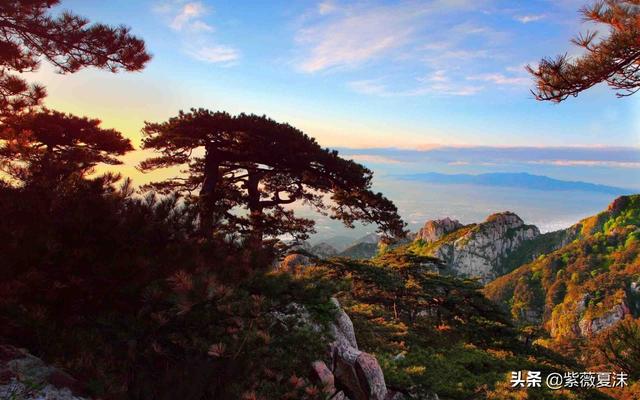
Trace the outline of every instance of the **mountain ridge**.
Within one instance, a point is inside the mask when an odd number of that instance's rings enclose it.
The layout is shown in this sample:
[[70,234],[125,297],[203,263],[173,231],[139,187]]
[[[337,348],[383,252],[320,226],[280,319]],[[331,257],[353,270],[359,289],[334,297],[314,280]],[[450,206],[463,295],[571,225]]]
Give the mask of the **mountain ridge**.
[[575,238],[560,248],[518,268],[486,285],[484,289],[485,295],[508,311],[517,322],[524,325],[542,325],[554,341],[594,336],[623,320],[628,316],[639,317],[640,310],[640,195],[618,197],[605,211],[580,221],[571,228]]
[[427,221],[424,226],[418,233],[413,243],[409,246],[409,250],[417,254],[439,258],[447,265],[443,272],[449,274],[467,278],[479,278],[482,283],[487,283],[519,266],[518,261],[530,262],[541,252],[555,249],[566,235],[564,231],[550,234],[541,234],[539,229],[534,225],[527,224],[513,212],[506,211],[492,214],[482,222],[463,225],[459,221],[448,218]]
[[583,191],[618,195],[632,194],[634,190],[619,187],[586,182],[582,181],[571,181],[552,178],[547,176],[530,174],[525,172],[513,173],[457,174],[446,174],[434,172],[421,173],[400,175],[393,176],[401,179],[440,184],[468,184],[484,186],[512,187],[539,190],[552,191]]

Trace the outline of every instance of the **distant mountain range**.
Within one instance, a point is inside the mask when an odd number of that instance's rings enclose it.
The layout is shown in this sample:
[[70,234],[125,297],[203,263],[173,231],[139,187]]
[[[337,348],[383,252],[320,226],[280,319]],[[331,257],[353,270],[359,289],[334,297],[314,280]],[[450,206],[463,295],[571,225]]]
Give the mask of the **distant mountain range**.
[[428,173],[422,173],[402,175],[397,176],[398,178],[408,180],[440,184],[466,184],[482,186],[492,186],[518,188],[548,191],[581,191],[602,193],[616,195],[633,194],[634,190],[617,187],[578,181],[565,181],[539,175],[534,175],[527,173],[490,173],[474,175],[470,174],[446,174],[430,172]]
[[338,236],[330,237],[318,242],[310,243],[305,243],[300,247],[310,253],[322,258],[328,258],[336,256],[340,256],[358,259],[365,259],[373,257],[377,251],[377,247],[380,237],[377,233],[370,233],[357,239],[344,236]]

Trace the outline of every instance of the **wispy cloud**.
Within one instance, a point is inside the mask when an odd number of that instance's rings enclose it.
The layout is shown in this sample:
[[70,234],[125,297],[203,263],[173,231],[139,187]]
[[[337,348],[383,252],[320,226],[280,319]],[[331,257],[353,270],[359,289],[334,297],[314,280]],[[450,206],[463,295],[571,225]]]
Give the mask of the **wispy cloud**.
[[239,53],[236,49],[226,46],[219,45],[215,46],[201,47],[189,53],[194,57],[199,60],[211,63],[222,63],[228,65],[230,65],[239,58]]
[[438,0],[419,2],[407,1],[393,4],[361,3],[340,3],[326,0],[317,4],[316,8],[305,15],[305,19],[296,31],[295,39],[298,44],[298,52],[295,63],[299,71],[310,74],[329,71],[333,72],[359,70],[369,74],[359,79],[347,81],[347,87],[357,93],[372,96],[469,96],[482,92],[487,85],[523,85],[528,82],[525,76],[509,73],[492,73],[497,59],[504,53],[500,47],[510,38],[505,33],[481,22],[492,0],[456,0],[452,1]]
[[381,80],[364,80],[352,81],[348,83],[350,89],[360,94],[373,95],[385,97],[404,97],[419,96],[429,94],[437,96],[468,96],[473,95],[483,90],[483,86],[465,84],[465,82],[451,79],[446,70],[437,70],[423,77],[415,78],[412,84],[408,88],[393,89],[388,85],[381,82]]
[[186,3],[180,6],[178,11],[171,21],[170,26],[173,30],[181,31],[185,29],[195,31],[213,31],[212,27],[201,19],[208,11],[201,1],[196,2],[192,2]]
[[200,61],[228,66],[233,65],[240,57],[240,52],[231,46],[218,43],[217,39],[212,35],[215,30],[214,26],[205,21],[205,17],[211,13],[212,9],[208,7],[201,1],[167,0],[156,4],[153,10],[165,18],[169,27],[180,34],[184,43],[184,51],[192,57]]
[[416,91],[417,94],[424,94],[429,93],[453,96],[468,96],[473,95],[483,90],[483,86],[473,85],[468,85],[463,83],[457,79],[453,79],[448,75],[446,70],[438,70],[427,76],[417,80],[422,84]]
[[365,163],[382,164],[400,164],[404,162],[393,158],[377,155],[359,154],[351,155],[347,154],[342,157],[356,161]]
[[616,147],[610,146],[534,147],[460,146],[439,146],[431,145],[421,149],[375,148],[356,149],[352,148],[338,149],[344,153],[350,154],[350,157],[359,157],[363,160],[380,158],[385,160],[419,164],[424,163],[443,163],[453,166],[486,165],[508,165],[517,164],[548,165],[562,167],[600,167],[613,168],[640,169],[640,148],[634,147]]
[[348,82],[348,86],[354,91],[358,93],[370,95],[378,95],[385,96],[390,95],[386,86],[387,85],[382,84],[376,80],[360,80],[356,81]]
[[508,76],[502,73],[488,73],[486,74],[475,75],[467,77],[467,80],[488,82],[499,85],[531,85],[531,78],[526,76]]
[[[356,67],[371,61],[394,55],[400,57],[403,52],[419,50],[427,40],[426,33],[436,29],[435,25],[440,24],[441,17],[457,12],[464,12],[479,7],[487,1],[457,0],[450,1],[438,0],[425,2],[403,2],[392,5],[384,4],[372,4],[340,5],[330,1],[322,1],[317,7],[317,18],[310,18],[297,32],[295,39],[301,47],[303,55],[298,61],[298,68],[304,72],[313,73],[330,69]],[[476,31],[467,34],[478,34],[483,27],[475,27]]]
[[323,1],[318,4],[318,13],[321,15],[326,15],[331,13],[337,10],[338,8],[336,4],[332,1],[326,0],[328,1]]
[[539,14],[535,15],[524,15],[515,17],[516,20],[524,24],[535,22],[542,20],[546,18],[546,15],[542,14]]
[[615,168],[636,169],[640,169],[640,161],[618,161],[596,160],[543,160],[541,161],[531,161],[528,163],[535,164],[550,165],[568,167],[610,167]]
[[392,50],[400,47],[408,42],[414,29],[414,22],[424,14],[424,6],[388,7],[383,6],[360,10],[331,8],[326,6],[318,8],[321,15],[326,15],[330,9],[333,18],[324,18],[316,24],[300,29],[295,39],[301,44],[308,47],[307,54],[299,64],[299,68],[305,72],[311,73],[335,67],[352,67],[381,56]]

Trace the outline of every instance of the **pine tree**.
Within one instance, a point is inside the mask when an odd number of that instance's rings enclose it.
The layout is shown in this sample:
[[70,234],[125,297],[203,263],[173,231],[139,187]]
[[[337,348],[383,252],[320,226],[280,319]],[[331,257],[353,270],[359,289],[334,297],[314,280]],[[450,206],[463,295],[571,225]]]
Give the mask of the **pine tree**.
[[605,82],[618,92],[618,96],[628,96],[640,90],[640,0],[602,0],[583,8],[581,12],[585,20],[607,26],[610,32],[602,38],[596,31],[578,35],[572,42],[585,50],[584,54],[575,58],[571,58],[565,54],[554,58],[546,58],[541,60],[538,66],[527,68],[537,81],[533,94],[539,100],[560,102],[571,96],[575,96],[599,83]]
[[45,59],[56,67],[59,73],[73,73],[84,67],[94,66],[116,72],[120,70],[133,71],[141,70],[150,59],[142,40],[130,34],[129,28],[123,26],[113,27],[102,24],[89,24],[89,20],[69,12],[65,12],[55,18],[49,14],[49,9],[58,4],[60,0],[3,0],[0,4],[0,116],[18,113],[40,104],[46,93],[44,87],[36,84],[30,85],[16,73],[34,71],[39,67],[41,59]]
[[0,128],[0,167],[15,180],[22,183],[35,182],[49,186],[58,184],[74,174],[82,178],[99,163],[114,165],[121,163],[117,157],[133,149],[129,139],[123,137],[117,130],[100,128],[100,120],[79,117],[55,111],[44,110],[8,118]]
[[264,116],[241,114],[235,117],[227,113],[194,109],[162,123],[147,123],[143,130],[146,136],[142,147],[159,151],[161,155],[142,162],[140,168],[145,171],[174,166],[186,166],[186,176],[177,176],[152,185],[158,190],[188,192],[199,190],[200,221],[203,234],[210,235],[213,228],[226,234],[238,232],[256,244],[266,237],[276,238],[284,234],[290,234],[299,239],[304,239],[313,227],[313,221],[296,217],[293,211],[285,206],[299,201],[350,226],[356,221],[378,224],[380,230],[392,236],[403,236],[404,226],[393,203],[380,194],[371,191],[372,172],[361,165],[340,157],[337,152],[322,148],[316,141],[292,126],[274,121]]

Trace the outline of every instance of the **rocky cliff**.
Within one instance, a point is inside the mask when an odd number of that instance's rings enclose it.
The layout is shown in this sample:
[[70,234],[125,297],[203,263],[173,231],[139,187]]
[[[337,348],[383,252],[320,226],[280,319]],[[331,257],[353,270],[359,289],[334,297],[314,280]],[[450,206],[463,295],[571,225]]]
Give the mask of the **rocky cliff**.
[[567,230],[562,247],[518,268],[488,284],[483,291],[489,298],[503,305],[520,324],[543,326],[552,338],[585,338],[596,336],[628,317],[637,318],[640,314],[640,222],[640,195],[618,198],[604,211],[592,217],[586,218]]
[[418,234],[414,247],[419,253],[440,258],[446,265],[446,272],[452,274],[463,277],[478,277],[482,283],[486,283],[505,273],[504,264],[512,255],[526,243],[538,237],[540,233],[537,227],[525,224],[522,219],[512,212],[504,212],[491,215],[484,222],[465,226],[457,221],[447,218],[440,220],[428,221]]
[[423,227],[418,232],[416,236],[416,240],[421,240],[427,243],[434,243],[445,235],[464,227],[459,221],[451,219],[448,217],[443,219],[427,221]]

